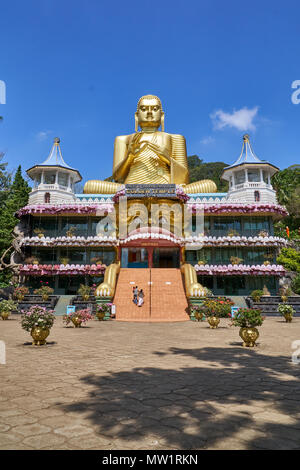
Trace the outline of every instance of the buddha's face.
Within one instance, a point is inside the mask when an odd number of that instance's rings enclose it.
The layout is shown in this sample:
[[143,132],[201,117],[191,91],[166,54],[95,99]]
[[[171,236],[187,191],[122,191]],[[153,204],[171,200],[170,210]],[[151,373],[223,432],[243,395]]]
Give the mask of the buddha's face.
[[160,103],[157,99],[150,98],[143,98],[140,103],[136,114],[138,119],[138,122],[141,128],[146,127],[154,127],[158,128],[161,123],[162,111]]

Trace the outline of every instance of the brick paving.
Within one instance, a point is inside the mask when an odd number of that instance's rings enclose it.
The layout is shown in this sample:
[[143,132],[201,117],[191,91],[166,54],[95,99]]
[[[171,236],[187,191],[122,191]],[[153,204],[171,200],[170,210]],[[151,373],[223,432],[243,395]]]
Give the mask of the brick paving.
[[280,318],[267,318],[261,328],[257,348],[247,349],[242,347],[237,328],[229,327],[229,320],[222,319],[218,330],[210,330],[205,322],[159,323],[100,322],[92,321],[83,329],[65,328],[59,316],[48,339],[49,344],[43,347],[32,347],[29,334],[20,328],[19,318],[12,316],[10,321],[0,321],[0,339],[6,342],[7,364],[0,366],[0,449],[300,449],[300,366],[291,362],[291,341],[300,340],[300,319],[296,318],[291,324],[287,324]]

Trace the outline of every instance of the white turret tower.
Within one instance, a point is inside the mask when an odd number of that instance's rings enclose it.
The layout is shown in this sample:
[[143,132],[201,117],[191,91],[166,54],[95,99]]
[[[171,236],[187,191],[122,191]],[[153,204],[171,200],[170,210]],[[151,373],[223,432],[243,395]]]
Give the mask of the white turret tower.
[[63,159],[60,147],[60,139],[56,137],[49,155],[47,159],[42,163],[34,166],[27,170],[28,176],[34,181],[34,185],[29,197],[29,204],[39,204],[43,203],[58,204],[67,203],[75,201],[74,187],[75,183],[79,182],[82,178],[78,170],[74,169],[67,165]]
[[225,167],[221,176],[222,179],[229,181],[229,188],[227,196],[228,201],[244,203],[258,203],[277,204],[276,193],[271,184],[271,178],[279,169],[268,162],[260,159],[254,154],[248,134],[243,135],[243,144],[241,153],[238,159],[230,167]]

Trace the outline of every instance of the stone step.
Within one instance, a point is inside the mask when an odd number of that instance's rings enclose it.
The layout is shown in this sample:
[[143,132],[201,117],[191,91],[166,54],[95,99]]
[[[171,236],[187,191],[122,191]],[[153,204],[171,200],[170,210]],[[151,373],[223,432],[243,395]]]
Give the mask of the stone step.
[[[187,310],[188,305],[184,290],[180,269],[164,268],[136,268],[128,269],[121,268],[118,279],[114,301],[116,308],[116,321],[146,321],[155,322],[182,321],[188,321],[189,317]],[[132,300],[133,296],[132,289],[135,284],[144,291],[144,303],[142,307],[136,306]]]

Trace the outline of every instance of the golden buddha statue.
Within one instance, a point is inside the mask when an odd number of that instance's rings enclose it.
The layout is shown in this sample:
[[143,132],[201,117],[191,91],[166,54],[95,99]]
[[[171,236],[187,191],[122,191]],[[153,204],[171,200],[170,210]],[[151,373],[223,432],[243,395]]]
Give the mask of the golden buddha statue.
[[182,135],[164,133],[164,115],[160,99],[152,95],[147,95],[140,98],[135,115],[135,133],[130,135],[116,137],[114,145],[113,177],[116,182],[93,180],[87,181],[84,187],[84,193],[93,194],[113,194],[125,184],[167,184],[172,183],[180,185],[186,193],[216,192],[217,188],[215,183],[210,180],[204,180],[189,184],[188,168],[185,139]]

